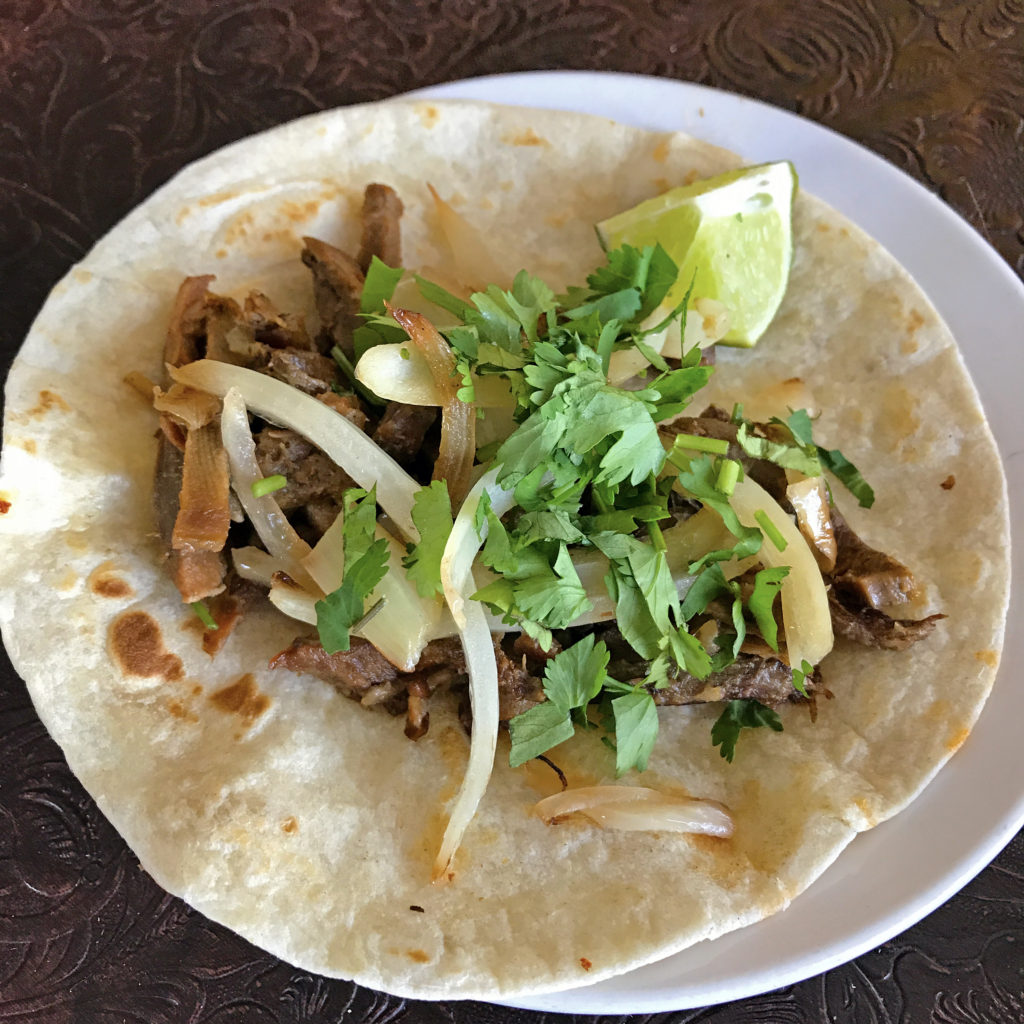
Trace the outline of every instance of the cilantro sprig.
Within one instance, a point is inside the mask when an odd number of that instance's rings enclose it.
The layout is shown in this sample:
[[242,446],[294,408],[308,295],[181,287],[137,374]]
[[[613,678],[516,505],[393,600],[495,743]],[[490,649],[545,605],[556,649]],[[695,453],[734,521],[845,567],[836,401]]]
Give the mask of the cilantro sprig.
[[325,651],[330,654],[348,650],[351,644],[350,629],[365,615],[365,602],[387,571],[389,552],[388,542],[384,538],[374,539],[376,528],[376,487],[369,492],[355,488],[347,490],[343,497],[343,515],[344,573],[341,586],[315,604],[318,634]]

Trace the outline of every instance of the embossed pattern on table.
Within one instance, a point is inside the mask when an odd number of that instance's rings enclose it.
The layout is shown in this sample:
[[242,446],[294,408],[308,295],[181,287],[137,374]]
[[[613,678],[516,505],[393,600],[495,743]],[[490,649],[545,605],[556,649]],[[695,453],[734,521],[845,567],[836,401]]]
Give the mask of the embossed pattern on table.
[[[499,0],[402,3],[145,0],[6,0],[0,6],[0,329],[5,368],[51,285],[119,218],[185,163],[231,140],[312,110],[371,99],[454,78],[504,71],[561,68],[632,71],[698,81],[762,98],[822,122],[869,146],[945,197],[1024,275],[1024,1],[908,0],[841,2],[558,0],[540,5]],[[152,1022],[445,1021],[457,1024],[527,1024],[545,1016],[476,1004],[412,1003],[303,973],[263,953],[158,890],[76,782],[31,708],[23,685],[5,661],[0,694],[0,1021],[95,1024],[126,1020]],[[659,1022],[933,1021],[942,1024],[1024,1021],[1024,841],[1020,836],[978,879],[924,922],[859,960],[788,989],[720,1007],[657,1016]]]

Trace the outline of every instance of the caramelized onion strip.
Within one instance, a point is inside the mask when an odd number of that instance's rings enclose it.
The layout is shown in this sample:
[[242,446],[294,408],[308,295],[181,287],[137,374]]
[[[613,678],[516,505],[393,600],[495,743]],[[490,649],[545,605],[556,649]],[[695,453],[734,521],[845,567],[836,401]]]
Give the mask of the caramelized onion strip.
[[572,813],[581,813],[600,826],[630,831],[666,831],[727,837],[733,833],[733,820],[727,809],[717,802],[687,797],[677,797],[644,787],[608,785],[569,789],[539,801],[532,810],[547,824]]
[[440,452],[433,471],[433,479],[446,481],[453,507],[461,504],[469,488],[475,452],[475,410],[472,404],[462,401],[458,396],[459,384],[454,357],[446,341],[423,315],[409,310],[389,307],[390,314],[406,330],[414,344],[427,360],[436,390],[443,400]]
[[301,562],[310,552],[309,545],[299,537],[271,494],[255,497],[251,485],[264,478],[256,457],[255,445],[249,425],[246,404],[238,390],[231,386],[225,392],[221,422],[221,432],[231,469],[231,477],[235,492],[254,528],[270,554],[279,561],[284,570],[293,580],[314,593],[318,593],[318,589]]

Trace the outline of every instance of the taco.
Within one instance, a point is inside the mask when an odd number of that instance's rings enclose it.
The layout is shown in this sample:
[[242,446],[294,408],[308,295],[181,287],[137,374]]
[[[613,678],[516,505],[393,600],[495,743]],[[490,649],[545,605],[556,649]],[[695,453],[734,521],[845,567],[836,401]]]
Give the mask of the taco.
[[[820,673],[796,680],[818,696],[816,716],[798,699],[780,711],[785,730],[749,729],[730,765],[708,739],[722,709],[708,702],[657,711],[659,736],[637,785],[727,807],[730,837],[603,829],[574,818],[549,826],[530,810],[561,785],[551,767],[534,760],[512,769],[506,737],[445,886],[430,878],[471,749],[455,701],[431,700],[429,730],[416,741],[415,689],[406,688],[403,719],[370,712],[333,686],[268,664],[296,639],[296,623],[267,604],[251,606],[229,633],[217,583],[185,594],[222,613],[220,650],[203,650],[201,620],[182,603],[151,508],[157,441],[153,411],[124,381],[132,373],[163,382],[167,323],[183,324],[197,295],[211,324],[221,312],[229,325],[218,337],[227,359],[257,340],[269,365],[276,335],[302,339],[358,312],[319,303],[298,253],[322,280],[331,251],[359,253],[367,185],[385,181],[402,200],[401,262],[424,271],[452,265],[428,182],[475,227],[500,271],[524,267],[556,291],[581,283],[604,260],[591,226],[674,184],[738,166],[737,158],[682,135],[657,135],[598,119],[469,103],[394,102],[319,114],[234,145],[188,168],[123,221],[57,286],[33,327],[8,379],[3,464],[3,637],[41,716],[78,776],[159,884],[271,952],[308,969],[409,996],[506,998],[579,985],[629,969],[782,910],[854,837],[905,807],[966,738],[993,683],[1008,596],[1008,503],[995,446],[951,336],[918,288],[886,252],[824,204],[801,192],[794,203],[794,259],[784,305],[755,349],[721,352],[705,397],[677,432],[735,442],[740,427],[761,444],[800,441],[791,409],[815,405],[814,434],[855,462],[877,496],[871,513],[846,503],[833,531],[870,537],[869,563],[891,552],[880,590],[831,564],[832,593],[861,588],[860,604],[845,608],[850,632],[900,633],[882,607],[899,601],[930,636],[883,651],[839,639]],[[579,730],[549,756],[572,789],[615,780],[616,760],[595,730]],[[275,358],[300,386],[324,367],[314,341],[308,359]],[[379,477],[374,499],[340,496],[353,520],[402,477]],[[253,331],[240,340],[230,329],[242,316]],[[366,414],[337,395],[336,413]],[[789,433],[772,433],[773,414]]]

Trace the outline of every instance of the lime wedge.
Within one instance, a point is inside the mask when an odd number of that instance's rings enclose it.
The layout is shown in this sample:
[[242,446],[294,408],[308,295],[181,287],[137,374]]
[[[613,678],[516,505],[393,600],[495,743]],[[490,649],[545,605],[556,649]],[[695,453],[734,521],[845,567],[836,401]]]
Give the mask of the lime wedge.
[[660,243],[680,268],[678,278],[658,310],[665,315],[682,301],[692,280],[694,285],[690,306],[699,298],[715,299],[726,307],[730,326],[722,341],[727,344],[752,347],[772,321],[785,293],[792,259],[791,209],[798,179],[791,162],[779,162],[738,169],[670,190],[596,225],[602,244],[609,249],[626,244],[638,247]]

